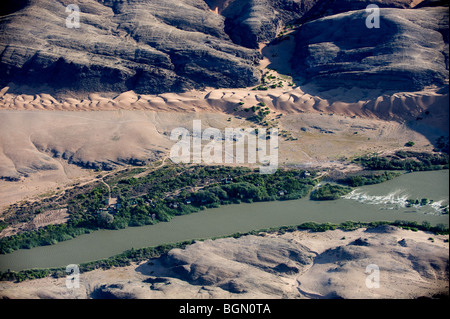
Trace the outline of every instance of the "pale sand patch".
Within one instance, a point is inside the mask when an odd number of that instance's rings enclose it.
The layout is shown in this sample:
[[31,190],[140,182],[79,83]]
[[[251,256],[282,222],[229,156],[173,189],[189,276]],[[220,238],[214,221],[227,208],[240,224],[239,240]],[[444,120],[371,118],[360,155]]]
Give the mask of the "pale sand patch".
[[4,210],[6,206],[19,201],[26,200],[38,200],[46,196],[46,194],[54,194],[55,192],[59,192],[65,187],[70,187],[76,184],[88,181],[92,181],[98,173],[88,170],[83,169],[75,165],[68,164],[61,160],[61,168],[54,170],[38,171],[19,181],[6,181],[0,180],[0,210]]

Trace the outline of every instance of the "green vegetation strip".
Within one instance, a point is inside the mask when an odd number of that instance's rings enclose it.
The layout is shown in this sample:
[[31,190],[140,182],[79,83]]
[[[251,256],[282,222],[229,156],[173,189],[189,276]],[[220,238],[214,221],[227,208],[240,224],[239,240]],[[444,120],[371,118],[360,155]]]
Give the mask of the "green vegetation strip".
[[[170,221],[174,216],[190,214],[208,208],[215,208],[223,205],[267,201],[300,199],[310,194],[312,200],[335,200],[351,191],[351,187],[380,183],[394,178],[402,174],[394,171],[346,177],[336,182],[345,185],[326,184],[311,192],[320,180],[314,171],[279,169],[275,174],[265,175],[245,167],[166,165],[140,177],[136,176],[145,172],[144,168],[138,168],[108,176],[104,181],[109,185],[111,193],[104,183],[99,182],[68,190],[61,194],[35,202],[10,205],[5,214],[6,217],[0,222],[0,230],[15,225],[32,221],[38,214],[57,209],[67,209],[69,220],[63,224],[46,226],[36,230],[23,232],[0,239],[0,254],[7,254],[19,249],[27,249],[39,246],[50,245],[101,229],[122,229],[127,227],[148,225]],[[408,151],[398,151],[393,155],[384,157],[370,156],[356,158],[352,161],[369,170],[405,170],[412,171],[423,170],[448,169],[448,153],[423,153]],[[117,202],[111,207],[108,198],[114,198]]]
[[[105,180],[111,188],[111,195],[105,186],[101,184],[90,189],[77,190],[53,201],[10,208],[9,217],[4,221],[10,223],[27,222],[42,212],[62,206],[66,207],[70,217],[68,223],[57,225],[50,225],[37,230],[24,232],[0,239],[0,253],[5,254],[20,249],[27,249],[38,246],[49,245],[74,238],[80,235],[101,229],[121,229],[131,226],[141,226],[170,221],[174,216],[190,214],[208,208],[216,208],[222,205],[267,201],[299,199],[309,194],[318,181],[315,173],[301,170],[278,170],[275,174],[263,175],[256,170],[245,168],[196,166],[192,167],[174,166],[169,165],[137,179],[127,172],[125,177],[120,175]],[[107,204],[110,196],[118,201],[113,207]],[[193,189],[192,184],[198,187]]]
[[[227,236],[216,237],[212,238],[214,240],[222,238],[238,238],[249,235],[261,235],[265,233],[274,233],[283,234],[287,232],[302,231],[308,230],[312,232],[324,232],[330,230],[340,229],[346,231],[350,231],[362,228],[374,228],[381,225],[390,225],[414,231],[422,230],[431,232],[435,234],[449,234],[449,228],[442,224],[432,226],[426,221],[421,224],[413,221],[400,221],[398,220],[393,222],[383,221],[365,223],[361,222],[348,221],[340,224],[307,222],[296,226],[285,226],[256,230],[244,233],[237,233]],[[80,274],[98,269],[106,270],[116,267],[123,267],[131,265],[131,263],[137,263],[151,259],[159,258],[171,250],[177,248],[182,249],[191,244],[202,239],[186,241],[180,243],[166,244],[155,247],[150,247],[138,249],[132,249],[115,256],[100,260],[79,264]],[[33,269],[16,272],[12,271],[0,272],[0,281],[14,281],[19,282],[23,281],[48,277],[59,278],[66,276],[65,268],[61,267],[60,268],[40,269]]]
[[335,184],[326,183],[326,184],[321,186],[312,192],[310,196],[312,200],[335,200],[351,192],[352,188]]
[[380,174],[363,175],[349,176],[343,179],[339,180],[339,184],[340,183],[347,185],[351,187],[358,187],[366,185],[370,185],[382,183],[393,179],[403,174],[399,172],[391,172],[387,171]]
[[394,155],[384,156],[385,157],[373,156],[369,156],[359,157],[353,160],[353,162],[358,164],[369,170],[395,170],[418,171],[424,171],[445,169],[449,169],[449,154],[441,153],[431,153],[408,151],[397,151]]

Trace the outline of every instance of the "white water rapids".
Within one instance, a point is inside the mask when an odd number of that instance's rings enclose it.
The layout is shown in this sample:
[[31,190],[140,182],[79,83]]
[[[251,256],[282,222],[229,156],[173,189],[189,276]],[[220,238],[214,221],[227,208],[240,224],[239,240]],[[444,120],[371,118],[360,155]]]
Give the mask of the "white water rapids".
[[428,201],[427,205],[416,204],[412,204],[407,200],[413,198],[403,189],[398,189],[385,195],[371,195],[364,191],[357,189],[342,197],[342,198],[356,201],[364,204],[375,205],[381,205],[380,209],[392,209],[392,210],[404,208],[412,208],[418,211],[422,212],[426,214],[435,214],[439,215],[443,214],[446,208],[448,209],[449,205],[444,205],[445,200],[433,201]]

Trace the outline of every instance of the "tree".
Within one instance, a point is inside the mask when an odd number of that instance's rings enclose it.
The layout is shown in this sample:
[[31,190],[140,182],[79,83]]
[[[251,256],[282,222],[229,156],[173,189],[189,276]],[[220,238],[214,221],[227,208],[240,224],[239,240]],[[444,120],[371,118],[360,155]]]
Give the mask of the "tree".
[[338,185],[334,185],[328,183],[320,187],[311,193],[311,199],[314,200],[335,200],[339,198],[344,195],[348,194],[351,190],[351,188]]
[[229,199],[228,198],[228,193],[223,189],[219,186],[213,186],[215,187],[208,188],[208,191],[215,195],[218,199],[223,200]]
[[216,203],[220,202],[219,198],[213,193],[209,191],[205,190],[202,190],[194,194],[195,200],[196,202],[202,204],[209,204]]
[[423,221],[422,224],[423,229],[426,230],[430,230],[432,226],[431,226],[430,222],[426,221]]
[[114,216],[105,211],[103,211],[99,213],[98,220],[100,226],[107,227],[111,224],[112,224],[114,220]]
[[361,176],[354,176],[349,178],[348,179],[348,184],[353,187],[357,187],[362,186],[366,183],[365,182]]

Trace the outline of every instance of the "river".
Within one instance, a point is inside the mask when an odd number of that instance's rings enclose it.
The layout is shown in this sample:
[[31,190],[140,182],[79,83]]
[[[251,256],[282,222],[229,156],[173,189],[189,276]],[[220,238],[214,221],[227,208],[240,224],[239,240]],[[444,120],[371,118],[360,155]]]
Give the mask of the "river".
[[[175,217],[169,222],[154,225],[128,228],[120,230],[103,230],[80,236],[72,240],[59,243],[55,245],[16,251],[10,254],[0,256],[0,272],[9,269],[16,271],[34,268],[64,267],[70,264],[76,264],[108,257],[118,254],[128,249],[155,246],[165,243],[173,243],[187,240],[208,238],[233,234],[233,233],[287,225],[296,225],[311,221],[321,223],[325,222],[338,223],[351,220],[364,222],[405,220],[421,222],[427,221],[434,225],[441,223],[448,226],[450,217],[439,212],[441,206],[449,203],[449,170],[443,171],[418,172],[406,174],[385,183],[356,188],[352,193],[343,198],[333,201],[316,202],[306,198],[290,201],[261,202],[249,204],[229,205],[188,215]],[[433,200],[433,204],[420,207],[406,207],[404,201],[409,198],[425,198]]]

